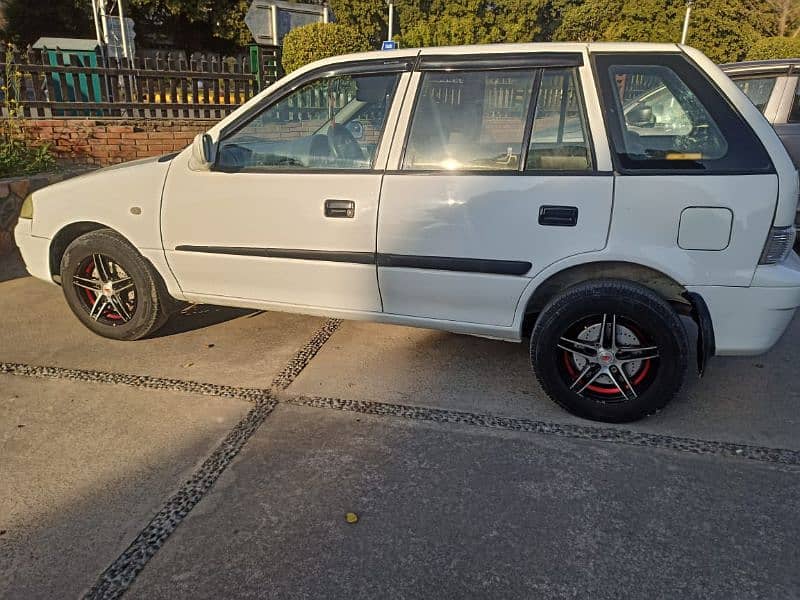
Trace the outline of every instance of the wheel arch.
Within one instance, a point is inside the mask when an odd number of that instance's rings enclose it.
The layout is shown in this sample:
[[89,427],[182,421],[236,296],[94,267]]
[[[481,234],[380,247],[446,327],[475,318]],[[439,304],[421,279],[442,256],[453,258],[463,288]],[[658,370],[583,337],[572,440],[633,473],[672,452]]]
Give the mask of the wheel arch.
[[165,294],[165,298],[174,296],[171,292],[164,275],[151,259],[146,256],[124,235],[114,228],[98,222],[90,221],[81,221],[66,225],[59,230],[51,240],[49,252],[49,263],[51,278],[57,283],[61,284],[60,271],[62,258],[68,246],[79,237],[93,231],[107,229],[119,236],[135,249],[150,266],[157,277],[157,283]]
[[657,269],[637,263],[622,261],[597,261],[570,266],[548,276],[545,280],[538,284],[526,302],[521,333],[526,335],[530,333],[535,317],[554,296],[568,288],[583,282],[598,279],[620,279],[637,283],[653,291],[676,308],[680,314],[687,314],[693,309],[686,296],[687,289],[672,277]]
[[89,232],[101,229],[110,229],[118,234],[120,233],[108,226],[97,222],[87,221],[82,221],[66,225],[55,234],[52,239],[49,250],[49,262],[50,274],[54,281],[60,282],[60,275],[61,261],[68,246],[79,237]]

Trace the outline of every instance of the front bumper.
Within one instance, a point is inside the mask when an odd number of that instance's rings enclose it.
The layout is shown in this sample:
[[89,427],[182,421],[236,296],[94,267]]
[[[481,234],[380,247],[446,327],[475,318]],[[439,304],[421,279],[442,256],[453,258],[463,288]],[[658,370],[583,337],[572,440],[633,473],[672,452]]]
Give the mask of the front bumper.
[[28,219],[19,219],[18,223],[14,230],[14,237],[28,271],[33,276],[53,284],[54,283],[50,272],[49,257],[50,240],[46,238],[36,237],[31,234],[32,220]]
[[786,261],[778,265],[758,266],[751,287],[703,286],[687,286],[688,291],[700,294],[706,302],[711,315],[716,345],[716,355],[757,355],[766,352],[776,344],[788,326],[800,304],[800,258],[793,252]]

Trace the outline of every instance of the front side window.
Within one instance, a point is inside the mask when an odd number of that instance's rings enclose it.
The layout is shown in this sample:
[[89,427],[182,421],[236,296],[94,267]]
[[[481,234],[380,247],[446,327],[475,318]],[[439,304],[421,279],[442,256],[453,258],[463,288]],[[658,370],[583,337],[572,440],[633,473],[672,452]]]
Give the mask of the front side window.
[[216,168],[227,171],[313,169],[367,170],[372,168],[389,109],[399,78],[399,74],[381,74],[327,77],[308,83],[268,107],[246,125],[220,142]]
[[402,168],[409,170],[436,170],[513,171],[519,169],[524,135],[534,78],[534,71],[502,71],[424,72],[412,120]]
[[703,172],[772,172],[771,161],[759,139],[748,124],[707,77],[680,55],[667,54],[655,55],[598,55],[596,59],[606,116],[618,165],[623,170],[641,170]]
[[764,77],[759,77],[735,79],[734,82],[748,97],[759,110],[760,112],[764,113],[777,80],[777,76],[768,76]]
[[535,108],[530,144],[526,164],[526,170],[531,171],[541,170],[548,171],[586,171],[592,168],[591,152],[588,137],[583,102],[577,81],[576,69],[544,69]]

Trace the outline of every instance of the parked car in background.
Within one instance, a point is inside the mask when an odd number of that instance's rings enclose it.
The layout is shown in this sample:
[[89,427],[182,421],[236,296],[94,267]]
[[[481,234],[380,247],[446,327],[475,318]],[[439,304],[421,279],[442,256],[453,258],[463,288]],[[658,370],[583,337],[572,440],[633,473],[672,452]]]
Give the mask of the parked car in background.
[[698,323],[698,370],[714,355],[751,355],[765,352],[779,339],[800,304],[800,258],[792,252],[799,175],[775,132],[735,84],[700,51],[672,44],[569,43],[474,46],[398,50],[331,58],[308,65],[269,87],[178,154],[114,167],[35,192],[25,201],[15,235],[30,273],[61,286],[71,310],[90,330],[113,339],[132,340],[152,334],[164,323],[174,299],[426,327],[520,342],[529,334],[532,367],[546,393],[568,411],[592,419],[617,422],[638,419],[661,409],[681,387],[688,366],[688,340],[681,314]]
[[[721,67],[749,98],[772,124],[789,153],[796,167],[800,170],[800,58],[776,60],[755,61],[725,64]],[[800,209],[794,222],[800,231]],[[795,241],[795,249],[800,252],[800,235]]]

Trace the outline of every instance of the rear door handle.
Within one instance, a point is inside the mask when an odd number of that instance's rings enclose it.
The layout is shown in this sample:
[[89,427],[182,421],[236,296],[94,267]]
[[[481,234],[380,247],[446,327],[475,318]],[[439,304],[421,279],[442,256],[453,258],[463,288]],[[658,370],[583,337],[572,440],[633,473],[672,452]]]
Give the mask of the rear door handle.
[[571,227],[576,226],[578,218],[578,207],[564,206],[546,205],[540,207],[538,221],[540,225],[548,226]]
[[329,199],[325,201],[324,208],[325,217],[332,218],[354,218],[355,210],[355,201],[345,200]]

